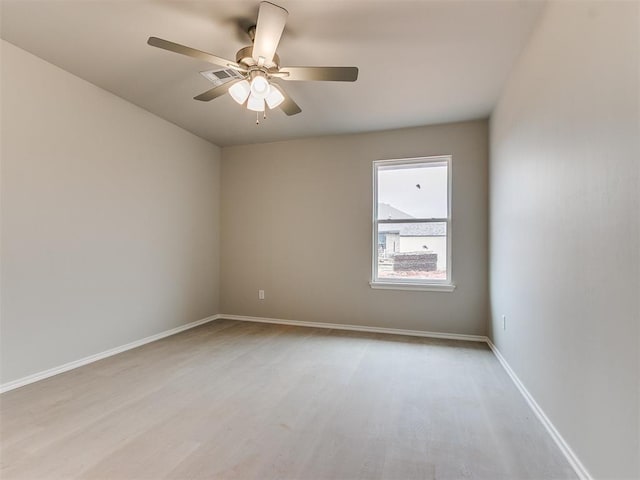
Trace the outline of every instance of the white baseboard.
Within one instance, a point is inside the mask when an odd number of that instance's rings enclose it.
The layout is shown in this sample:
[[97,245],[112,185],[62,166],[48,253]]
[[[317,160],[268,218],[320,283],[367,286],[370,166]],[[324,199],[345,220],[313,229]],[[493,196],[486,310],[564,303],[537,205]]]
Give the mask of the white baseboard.
[[593,480],[593,478],[574,452],[573,451],[538,404],[512,369],[508,363],[491,340],[487,337],[487,343],[500,363],[525,399],[538,418],[544,426],[581,480]]
[[222,318],[233,320],[281,324],[301,326],[370,332],[406,335],[436,338],[485,342],[487,337],[480,336],[456,334],[446,334],[442,333],[374,327],[288,320],[268,318],[218,314],[196,321],[111,349],[40,372],[0,385],[0,394],[50,377],[97,361],[143,345],[203,324],[208,322]]
[[321,328],[343,330],[402,335],[457,340],[481,342],[486,342],[488,337],[477,335],[470,335],[450,333],[429,332],[425,331],[397,329],[392,328],[363,326],[356,325],[301,321],[259,317],[225,314],[219,314],[219,318],[224,319],[253,322],[278,324],[307,327]]
[[0,393],[6,392],[117,354],[218,319],[224,319],[253,322],[354,331],[457,340],[481,342],[486,342],[496,357],[527,402],[549,433],[581,480],[593,480],[593,478],[526,388],[490,339],[486,336],[433,332],[353,325],[303,321],[225,314],[218,314],[199,320],[96,354],[74,361],[0,385]]
[[209,317],[176,327],[142,339],[92,355],[40,372],[0,385],[0,394],[47,378],[114,355],[175,334],[184,331],[220,318],[218,314]]

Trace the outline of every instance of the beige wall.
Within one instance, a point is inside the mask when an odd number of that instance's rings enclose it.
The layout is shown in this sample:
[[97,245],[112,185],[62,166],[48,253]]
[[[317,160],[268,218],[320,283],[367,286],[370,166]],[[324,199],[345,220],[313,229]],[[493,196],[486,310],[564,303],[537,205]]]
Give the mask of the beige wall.
[[218,236],[219,148],[3,41],[2,45],[1,248],[1,382],[4,383],[112,348],[218,312]]
[[[222,313],[299,320],[471,334],[485,334],[488,291],[487,280],[487,189],[488,126],[486,121],[470,122],[364,134],[314,138],[274,143],[223,148],[222,157],[222,242],[221,285]],[[372,235],[372,162],[377,159],[452,154],[453,281],[458,285],[454,293],[376,290],[370,288]],[[258,289],[265,289],[266,300],[258,300]]]
[[[640,286],[639,199],[640,132],[639,115],[640,4],[636,2],[551,2],[509,81],[491,121],[491,295],[493,340],[531,393],[593,476],[599,479],[640,478],[639,361]],[[500,316],[507,315],[507,329],[503,331]]]

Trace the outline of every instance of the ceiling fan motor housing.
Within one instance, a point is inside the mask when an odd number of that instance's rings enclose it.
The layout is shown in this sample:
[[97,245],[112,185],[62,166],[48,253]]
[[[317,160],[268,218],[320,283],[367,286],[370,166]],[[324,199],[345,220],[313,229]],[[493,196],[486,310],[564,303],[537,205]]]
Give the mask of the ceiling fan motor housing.
[[[239,50],[236,55],[236,63],[248,70],[253,67],[257,67],[256,62],[252,55],[253,53],[253,46],[248,46]],[[280,60],[278,55],[274,53],[272,65],[265,65],[265,73],[269,72],[276,72],[280,67]]]

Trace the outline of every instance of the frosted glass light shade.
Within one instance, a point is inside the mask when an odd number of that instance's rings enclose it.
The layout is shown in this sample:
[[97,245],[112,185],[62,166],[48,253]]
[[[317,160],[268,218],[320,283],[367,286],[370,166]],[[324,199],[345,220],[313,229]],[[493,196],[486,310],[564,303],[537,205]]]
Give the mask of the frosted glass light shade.
[[273,109],[280,105],[284,101],[284,97],[282,93],[281,93],[279,89],[272,86],[270,86],[269,92],[265,100],[270,109]]
[[256,97],[252,92],[249,97],[247,104],[247,108],[252,111],[261,112],[265,110],[265,102],[263,98]]
[[269,93],[270,87],[268,80],[264,77],[259,75],[254,77],[251,83],[251,94],[257,98],[263,99],[266,98]]
[[242,105],[247,99],[247,98],[251,92],[250,84],[247,80],[243,80],[236,83],[230,87],[228,91],[230,95],[237,103]]

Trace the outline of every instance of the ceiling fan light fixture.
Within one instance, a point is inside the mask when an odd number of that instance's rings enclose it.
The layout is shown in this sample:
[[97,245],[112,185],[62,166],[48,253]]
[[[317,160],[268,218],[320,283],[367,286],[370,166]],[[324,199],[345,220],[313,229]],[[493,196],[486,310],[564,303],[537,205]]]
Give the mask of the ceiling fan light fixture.
[[251,92],[251,88],[249,83],[246,79],[236,83],[230,87],[228,91],[230,95],[237,103],[242,105],[247,99]]
[[265,103],[264,99],[256,96],[252,92],[249,97],[248,100],[247,105],[247,109],[258,112],[263,112],[265,109]]
[[265,100],[269,108],[273,109],[277,107],[284,101],[284,97],[278,88],[271,86],[268,94]]
[[279,84],[271,84],[269,80],[273,77],[288,81],[320,81],[353,82],[358,79],[358,67],[281,67],[279,57],[276,51],[283,33],[288,14],[287,10],[268,1],[260,1],[256,25],[248,30],[252,45],[240,49],[236,54],[236,62],[180,44],[156,37],[149,37],[147,43],[151,46],[213,64],[225,67],[221,70],[208,72],[207,78],[215,83],[215,87],[194,97],[194,100],[207,102],[223,95],[228,92],[235,102],[255,112],[265,112],[267,106],[271,109],[278,107],[288,116],[299,114],[302,110]]
[[264,99],[268,96],[270,90],[270,86],[268,81],[265,77],[261,75],[257,75],[252,80],[250,88],[252,96],[257,98]]

